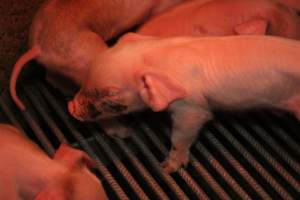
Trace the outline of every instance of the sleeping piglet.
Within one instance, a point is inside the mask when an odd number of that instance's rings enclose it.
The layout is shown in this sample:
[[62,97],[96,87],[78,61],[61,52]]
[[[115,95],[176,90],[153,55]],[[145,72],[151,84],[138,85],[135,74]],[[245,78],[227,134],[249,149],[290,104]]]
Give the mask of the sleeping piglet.
[[16,128],[0,123],[0,199],[7,200],[15,200],[19,199],[26,200],[30,200],[34,199],[39,200],[53,199],[58,200],[81,200],[85,199],[92,200],[106,200],[108,199],[101,184],[97,178],[90,172],[88,168],[94,166],[94,161],[88,155],[81,151],[72,148],[66,145],[62,144],[55,154],[52,160],[37,146],[23,136]]
[[85,79],[87,70],[91,63],[103,50],[107,48],[105,41],[109,40],[126,30],[141,23],[149,17],[179,3],[183,0],[107,0],[47,0],[41,7],[34,18],[31,27],[29,35],[29,50],[19,58],[13,69],[10,82],[10,92],[14,101],[23,112],[25,107],[16,94],[16,84],[18,76],[24,65],[31,60],[35,59],[41,64],[45,66],[48,72],[47,80],[59,89],[66,87],[66,80],[71,80],[75,85],[80,86]]
[[154,17],[145,23],[138,31],[139,34],[164,37],[177,36],[214,36],[237,35],[274,35],[297,39],[300,39],[300,17],[292,10],[271,0],[212,0],[205,3],[201,1],[196,0],[194,1],[188,1],[170,9]]
[[89,78],[68,106],[69,112],[76,118],[82,121],[88,120],[93,121],[103,118],[111,117],[142,110],[149,106],[154,112],[168,110],[171,114],[173,125],[171,137],[172,147],[167,158],[162,165],[167,172],[174,172],[182,165],[187,165],[190,147],[196,139],[199,128],[212,117],[212,110],[241,110],[259,107],[279,108],[293,112],[300,120],[300,62],[299,58],[300,48],[300,42],[275,36],[237,36],[215,37],[178,37],[161,39],[133,34],[127,34],[112,48],[103,53],[90,69]]

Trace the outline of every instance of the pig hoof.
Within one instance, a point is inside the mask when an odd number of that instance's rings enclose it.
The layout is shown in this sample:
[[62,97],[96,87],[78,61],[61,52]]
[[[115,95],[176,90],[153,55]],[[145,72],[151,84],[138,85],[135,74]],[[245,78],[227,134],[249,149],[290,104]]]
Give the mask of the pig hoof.
[[167,159],[161,163],[161,167],[163,168],[163,171],[169,174],[175,172],[180,168],[180,164],[176,161],[171,159]]
[[161,163],[161,166],[166,173],[171,173],[176,172],[179,168],[183,166],[186,167],[188,163],[188,155],[184,156],[183,156],[176,158],[171,157],[173,156],[169,156],[166,160]]
[[108,136],[109,135],[110,137],[117,138],[123,138],[121,139],[127,138],[129,137],[131,133],[129,129],[127,127],[121,126],[117,126],[115,127],[110,127],[105,130]]

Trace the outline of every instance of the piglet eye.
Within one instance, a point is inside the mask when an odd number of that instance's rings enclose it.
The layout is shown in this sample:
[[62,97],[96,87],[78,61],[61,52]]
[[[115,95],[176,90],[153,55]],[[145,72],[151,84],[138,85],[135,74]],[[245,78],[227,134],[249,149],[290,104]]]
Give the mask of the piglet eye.
[[102,105],[101,105],[103,109],[104,109],[108,112],[115,113],[120,113],[127,109],[127,106],[123,105],[119,103],[107,100],[107,101],[102,102]]
[[95,106],[94,105],[94,104],[89,103],[87,106],[88,111],[91,112],[95,112],[96,110]]
[[93,113],[92,113],[90,117],[94,119],[98,117],[103,113],[99,112],[95,112]]
[[88,111],[88,114],[89,112],[91,118],[94,119],[95,119],[101,115],[102,113],[101,111],[97,110],[96,106],[93,104],[89,103],[87,107]]

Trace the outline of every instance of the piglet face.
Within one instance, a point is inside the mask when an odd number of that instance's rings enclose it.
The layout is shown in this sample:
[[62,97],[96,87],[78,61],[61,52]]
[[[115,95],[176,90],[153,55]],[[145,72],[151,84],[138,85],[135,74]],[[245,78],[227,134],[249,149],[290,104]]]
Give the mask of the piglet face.
[[77,119],[81,121],[96,121],[103,118],[107,118],[124,114],[127,111],[128,105],[126,105],[124,97],[120,91],[117,87],[107,87],[103,89],[96,89],[81,91],[77,94],[73,100],[68,103],[68,108],[71,115]]

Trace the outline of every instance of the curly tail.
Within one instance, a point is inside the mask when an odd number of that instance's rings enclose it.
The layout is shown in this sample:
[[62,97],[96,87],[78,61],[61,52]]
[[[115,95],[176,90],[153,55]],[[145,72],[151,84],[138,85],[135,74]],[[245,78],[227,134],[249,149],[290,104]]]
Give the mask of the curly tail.
[[36,57],[40,55],[41,51],[39,46],[33,46],[33,47],[20,57],[14,66],[10,80],[10,94],[13,100],[18,107],[21,111],[25,111],[26,108],[25,107],[21,100],[19,98],[16,92],[16,87],[17,79],[24,65],[31,60],[35,59]]

